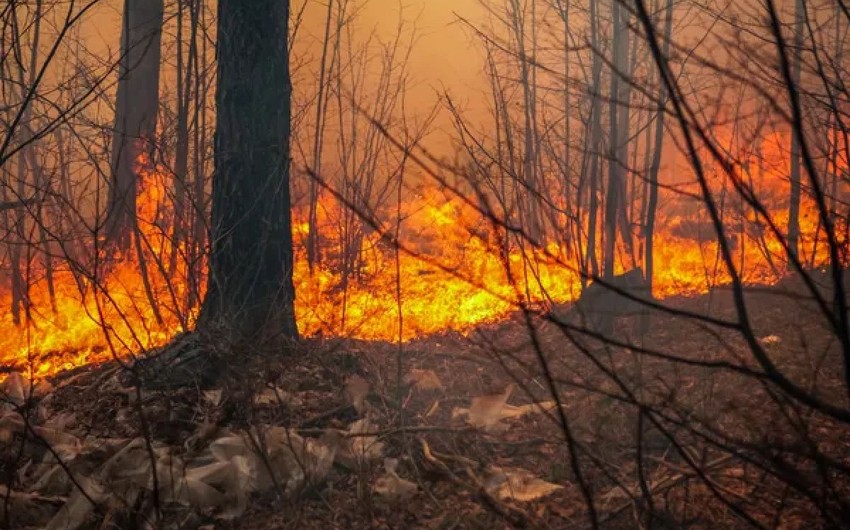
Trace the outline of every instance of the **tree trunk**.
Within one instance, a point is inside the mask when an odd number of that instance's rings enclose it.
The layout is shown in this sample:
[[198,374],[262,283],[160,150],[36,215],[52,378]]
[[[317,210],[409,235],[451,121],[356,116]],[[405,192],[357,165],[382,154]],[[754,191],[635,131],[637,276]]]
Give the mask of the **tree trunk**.
[[[663,72],[659,71],[659,103],[655,126],[654,152],[649,173],[649,195],[646,215],[645,234],[645,274],[650,293],[652,293],[654,269],[654,236],[658,199],[658,180],[663,144],[664,122],[664,110],[667,96],[665,86],[662,78]],[[669,52],[672,29],[672,20],[673,0],[667,0],[665,11],[665,18],[663,52],[667,56]]]
[[593,57],[592,62],[592,89],[597,93],[591,93],[592,102],[591,115],[592,123],[591,127],[590,154],[591,159],[590,168],[588,230],[588,238],[584,267],[584,272],[596,276],[600,273],[596,253],[598,206],[598,184],[600,173],[600,150],[602,134],[601,114],[602,110],[601,89],[601,76],[602,68],[601,49],[599,43],[599,16],[597,6],[597,0],[591,0],[590,5],[591,45]]
[[107,210],[106,231],[107,239],[123,248],[128,248],[135,220],[137,185],[138,178],[137,163],[139,157],[154,138],[156,131],[160,58],[160,46],[163,18],[163,0],[125,0],[121,39],[121,55],[119,63],[119,79],[116,97],[116,107],[111,158],[111,177]]
[[227,331],[237,340],[262,339],[277,340],[297,338],[294,312],[293,257],[289,183],[291,84],[288,62],[289,0],[220,0],[218,4],[218,88],[216,96],[215,171],[212,193],[212,225],[209,287],[199,320],[199,328]]
[[611,278],[615,271],[618,216],[620,212],[620,206],[622,186],[622,169],[626,163],[627,146],[621,145],[625,137],[619,127],[628,128],[629,123],[619,123],[621,119],[629,117],[627,113],[618,111],[618,104],[627,105],[626,101],[620,101],[624,91],[621,87],[620,78],[621,73],[626,71],[625,64],[628,59],[628,29],[619,1],[614,1],[612,5],[613,54],[611,76],[609,122],[609,177],[605,208],[605,224],[604,277]]
[[[787,232],[788,247],[792,257],[798,257],[800,232],[799,221],[799,215],[801,195],[801,146],[797,135],[792,132],[790,170],[790,190],[789,213]],[[794,90],[800,91],[802,43],[803,44],[804,0],[796,0],[795,16],[794,47],[792,51],[793,61],[791,71],[792,81]],[[792,270],[791,260],[789,260],[788,267]]]

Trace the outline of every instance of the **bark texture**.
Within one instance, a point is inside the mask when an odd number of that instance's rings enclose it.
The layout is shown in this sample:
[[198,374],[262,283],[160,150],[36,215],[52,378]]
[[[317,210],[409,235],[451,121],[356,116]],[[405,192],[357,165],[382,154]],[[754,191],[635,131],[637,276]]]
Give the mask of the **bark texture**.
[[293,259],[289,179],[291,96],[291,83],[288,64],[289,0],[220,0],[218,4],[218,88],[216,97],[215,174],[213,179],[210,272],[209,285],[198,326],[233,332],[238,339],[291,339],[297,337],[294,313]]

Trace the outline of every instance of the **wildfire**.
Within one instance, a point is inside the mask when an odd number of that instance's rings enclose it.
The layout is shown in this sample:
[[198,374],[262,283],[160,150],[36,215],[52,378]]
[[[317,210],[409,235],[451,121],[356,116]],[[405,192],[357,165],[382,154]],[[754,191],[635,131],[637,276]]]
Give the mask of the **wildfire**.
[[[570,302],[581,292],[577,263],[563,241],[551,240],[538,248],[509,239],[471,204],[433,188],[423,190],[380,219],[392,237],[397,233],[404,251],[399,251],[376,231],[357,231],[356,257],[327,256],[311,270],[305,252],[296,248],[295,284],[297,318],[302,335],[342,335],[365,339],[402,340],[445,330],[467,331],[474,325],[503,318],[520,300],[533,303]],[[9,313],[0,320],[0,364],[28,367],[36,378],[88,363],[126,356],[160,345],[192,324],[203,289],[197,264],[189,264],[190,251],[182,240],[175,241],[169,199],[170,181],[165,172],[140,162],[141,186],[137,212],[139,237],[134,247],[115,257],[103,249],[91,249],[85,266],[65,264],[53,270],[54,295],[51,300],[47,279],[36,257],[29,265],[28,290],[23,302],[30,316],[17,325]],[[658,296],[701,293],[729,281],[707,215],[695,201],[665,191],[662,198],[656,238],[654,288]],[[785,269],[784,250],[756,213],[743,204],[725,205],[724,216],[728,240],[746,282],[770,284],[778,280]],[[787,166],[779,149],[760,162],[764,169],[751,179],[753,188],[762,197],[788,197]],[[809,264],[818,265],[826,261],[826,246],[819,240],[820,228],[811,200],[804,194],[801,222],[801,254]],[[323,200],[319,222],[321,238],[327,248],[339,248],[343,241],[339,228],[344,209],[330,199]],[[773,222],[785,229],[787,205],[779,200],[771,203]],[[294,233],[298,243],[310,228],[300,210],[295,212]],[[7,289],[0,293],[0,306],[12,305],[12,291]],[[714,183],[719,193],[727,183],[719,176]],[[629,259],[620,259],[619,269],[630,268]]]

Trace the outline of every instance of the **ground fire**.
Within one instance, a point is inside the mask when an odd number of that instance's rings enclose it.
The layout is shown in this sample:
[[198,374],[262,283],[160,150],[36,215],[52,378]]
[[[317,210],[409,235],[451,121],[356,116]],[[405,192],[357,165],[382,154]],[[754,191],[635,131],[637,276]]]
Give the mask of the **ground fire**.
[[0,530],[472,529],[850,529],[850,126],[850,9],[838,0],[171,0],[6,1],[0,20]]
[[[575,301],[581,291],[579,268],[563,240],[553,239],[522,247],[514,243],[505,256],[498,229],[473,202],[426,184],[410,192],[400,207],[399,253],[375,229],[363,238],[361,270],[344,282],[340,271],[322,265],[310,271],[303,249],[296,249],[295,281],[297,318],[302,336],[339,336],[392,341],[399,339],[399,308],[402,316],[401,340],[448,331],[465,332],[480,323],[495,322],[526,303],[539,307]],[[94,255],[100,261],[81,272],[59,262],[54,269],[55,310],[52,306],[39,258],[34,255],[28,267],[27,318],[17,326],[8,312],[2,322],[2,362],[42,376],[64,369],[141,352],[160,345],[192,325],[202,293],[203,280],[190,282],[185,260],[177,259],[175,270],[167,271],[170,254],[186,255],[183,248],[172,248],[168,173],[141,160],[142,179],[137,211],[143,261],[134,248],[122,255]],[[658,297],[699,294],[728,283],[729,277],[719,260],[717,243],[707,217],[686,194],[698,191],[692,182],[663,196],[656,239],[654,293]],[[727,235],[745,283],[768,285],[780,280],[788,270],[783,248],[752,210],[730,208]],[[775,198],[787,195],[787,156],[779,147],[781,140],[775,137],[763,141],[761,159],[752,162],[762,168],[758,176],[743,176],[771,208],[772,221],[784,228],[787,204]],[[801,255],[809,267],[825,264],[827,250],[811,198],[803,202]],[[328,247],[338,245],[334,225],[344,206],[326,197],[320,209],[321,238]],[[296,243],[308,232],[303,209],[294,212],[294,232]],[[641,265],[633,256],[621,257],[618,272]],[[393,208],[378,221],[391,228]],[[12,302],[7,285],[1,301],[7,308]]]

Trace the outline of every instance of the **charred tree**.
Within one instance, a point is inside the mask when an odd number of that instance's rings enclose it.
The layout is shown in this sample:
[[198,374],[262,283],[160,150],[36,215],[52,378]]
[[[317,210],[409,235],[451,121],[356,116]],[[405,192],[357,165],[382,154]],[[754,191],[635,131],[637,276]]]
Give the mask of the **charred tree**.
[[216,102],[215,171],[212,188],[212,213],[209,287],[199,320],[200,329],[227,331],[237,340],[262,339],[276,341],[297,338],[294,312],[293,257],[289,185],[291,97],[292,88],[288,63],[289,0],[220,0],[218,4],[218,70]]
[[134,224],[138,178],[137,161],[155,137],[159,99],[158,91],[160,62],[160,47],[163,19],[163,0],[125,0],[122,26],[119,67],[119,79],[116,97],[116,107],[110,168],[111,172],[106,218],[106,235],[108,240],[124,248],[128,248]]

